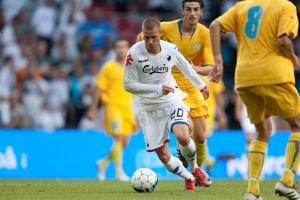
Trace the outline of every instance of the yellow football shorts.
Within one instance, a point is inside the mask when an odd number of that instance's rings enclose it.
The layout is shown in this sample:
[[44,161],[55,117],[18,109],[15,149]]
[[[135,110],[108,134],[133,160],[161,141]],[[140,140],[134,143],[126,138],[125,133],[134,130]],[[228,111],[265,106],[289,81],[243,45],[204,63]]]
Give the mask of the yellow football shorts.
[[136,120],[133,112],[132,107],[127,107],[115,105],[104,105],[104,127],[107,134],[114,135],[129,135],[133,133],[135,131],[136,127]]
[[200,116],[207,117],[208,115],[208,111],[207,104],[204,100],[202,93],[196,88],[192,87],[194,88],[179,88],[188,95],[187,96],[187,97],[183,99],[184,103],[188,105],[190,108],[189,115],[191,118],[202,117]]
[[237,90],[241,98],[246,106],[249,118],[252,123],[257,123],[262,121],[266,118],[272,115],[280,116],[285,119],[289,119],[298,116],[300,113],[300,107],[298,93],[296,87],[291,83],[281,83],[283,84],[265,85],[248,87],[238,88]]

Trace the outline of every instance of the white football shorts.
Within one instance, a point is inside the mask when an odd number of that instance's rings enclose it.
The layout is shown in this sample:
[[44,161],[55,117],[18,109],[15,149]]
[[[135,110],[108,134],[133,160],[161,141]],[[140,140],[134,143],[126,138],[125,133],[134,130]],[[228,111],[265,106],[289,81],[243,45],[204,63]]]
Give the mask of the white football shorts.
[[181,124],[188,124],[188,114],[189,108],[183,102],[174,104],[164,107],[158,107],[157,109],[148,111],[137,111],[137,117],[141,128],[142,128],[147,151],[150,152],[157,150],[163,147],[165,143],[169,141],[169,131],[172,131],[173,125],[180,123]]

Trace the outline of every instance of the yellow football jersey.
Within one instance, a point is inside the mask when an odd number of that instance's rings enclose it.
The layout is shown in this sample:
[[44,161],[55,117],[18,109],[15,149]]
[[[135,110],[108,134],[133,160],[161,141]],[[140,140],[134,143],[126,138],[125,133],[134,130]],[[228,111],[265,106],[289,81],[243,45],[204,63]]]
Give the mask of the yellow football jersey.
[[[182,20],[180,19],[168,22],[162,22],[161,27],[163,34],[162,39],[170,42],[176,45],[185,58],[190,61],[197,66],[204,65],[213,64],[213,58],[211,46],[210,41],[210,37],[209,30],[202,24],[198,23],[195,31],[192,36],[185,35],[181,34]],[[174,77],[176,81],[181,88],[188,88],[193,87],[192,83],[176,68],[173,68],[172,71]]]
[[115,60],[111,60],[104,64],[99,73],[96,80],[96,85],[101,91],[101,97],[103,104],[110,104],[122,106],[132,106],[133,97],[131,93],[125,91],[124,87],[123,86],[124,66],[118,64]]
[[[221,81],[217,83],[216,83],[206,80],[210,95],[206,101],[208,109],[208,116],[206,119],[206,131],[207,135],[210,135],[212,133],[214,125],[216,109],[216,102],[215,95],[221,93],[225,90],[224,83]],[[203,81],[204,80],[208,79],[206,77],[202,77]]]
[[234,32],[238,41],[238,48],[237,65],[235,73],[235,80],[236,88],[260,85],[276,84],[288,82],[295,83],[293,63],[280,52],[277,40],[278,37],[285,34],[294,39],[297,35],[298,29],[298,20],[296,12],[296,7],[290,2],[286,0],[247,0],[238,3],[228,11],[216,20],[221,24],[223,32]]

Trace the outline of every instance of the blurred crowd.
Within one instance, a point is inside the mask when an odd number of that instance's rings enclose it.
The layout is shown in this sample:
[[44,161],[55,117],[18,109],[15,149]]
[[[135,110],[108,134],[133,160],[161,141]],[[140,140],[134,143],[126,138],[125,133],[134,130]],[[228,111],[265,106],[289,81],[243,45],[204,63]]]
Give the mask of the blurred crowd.
[[[115,56],[111,49],[113,40],[120,36],[126,36],[132,44],[134,43],[136,36],[140,31],[141,22],[148,16],[157,16],[162,20],[173,20],[181,17],[181,0],[20,0],[16,1],[8,0],[0,0],[1,7],[0,14],[0,46],[1,50],[0,59],[0,127],[21,128],[38,128],[50,130],[61,128],[78,128],[81,120],[92,101],[92,94],[95,78],[99,70],[104,63]],[[227,128],[239,128],[239,124],[232,113],[234,113],[235,96],[233,82],[236,48],[236,43],[232,35],[226,35],[223,39],[224,62],[225,68],[224,81],[226,89],[223,94],[228,120]],[[235,4],[238,0],[206,0],[204,11],[201,22],[207,25],[214,19]],[[300,58],[300,38],[295,40],[295,49]],[[296,72],[297,88],[300,89],[300,72]],[[300,14],[300,1],[294,1],[298,9]]]

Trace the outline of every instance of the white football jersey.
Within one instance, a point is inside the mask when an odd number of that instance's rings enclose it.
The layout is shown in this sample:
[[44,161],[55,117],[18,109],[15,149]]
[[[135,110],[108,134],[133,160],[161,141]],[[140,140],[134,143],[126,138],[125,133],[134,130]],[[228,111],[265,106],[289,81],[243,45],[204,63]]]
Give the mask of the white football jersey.
[[[178,50],[175,44],[160,40],[161,51],[158,54],[149,54],[143,41],[138,42],[131,47],[127,55],[124,79],[124,86],[126,90],[132,93],[136,96],[137,109],[144,110],[154,109],[158,107],[169,105],[175,103],[179,100],[180,101],[185,97],[185,93],[180,90],[171,72],[171,68],[176,65],[181,72],[200,90],[204,88],[206,85],[199,77],[193,68]],[[162,86],[164,84],[175,88],[175,92],[167,95],[162,95]]]

